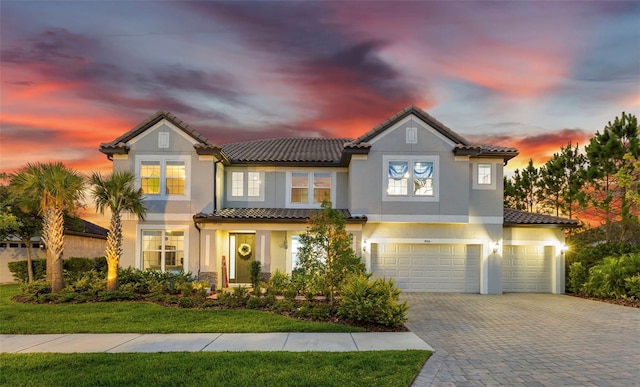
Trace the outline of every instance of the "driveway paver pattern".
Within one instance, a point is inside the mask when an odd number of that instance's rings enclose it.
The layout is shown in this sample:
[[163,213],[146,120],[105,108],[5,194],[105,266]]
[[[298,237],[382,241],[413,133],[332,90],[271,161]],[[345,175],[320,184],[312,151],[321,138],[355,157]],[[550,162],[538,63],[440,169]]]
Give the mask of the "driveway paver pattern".
[[434,348],[435,353],[427,362],[414,382],[414,386],[478,386],[493,385],[528,386],[640,386],[640,309],[620,306],[563,295],[541,294],[514,294],[492,295],[437,293],[404,293],[402,297],[411,306],[406,326]]

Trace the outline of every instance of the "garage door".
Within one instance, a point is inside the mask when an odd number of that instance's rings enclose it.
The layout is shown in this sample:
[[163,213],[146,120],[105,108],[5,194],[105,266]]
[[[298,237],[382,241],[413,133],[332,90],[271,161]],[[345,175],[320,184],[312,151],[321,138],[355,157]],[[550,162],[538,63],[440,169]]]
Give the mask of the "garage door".
[[480,245],[443,245],[421,244],[371,244],[373,275],[394,279],[396,286],[405,291],[424,292],[461,292],[478,293],[480,289],[479,267],[480,259]]
[[533,292],[546,293],[551,292],[551,281],[553,246],[504,246],[503,251],[503,265],[502,288],[503,292]]

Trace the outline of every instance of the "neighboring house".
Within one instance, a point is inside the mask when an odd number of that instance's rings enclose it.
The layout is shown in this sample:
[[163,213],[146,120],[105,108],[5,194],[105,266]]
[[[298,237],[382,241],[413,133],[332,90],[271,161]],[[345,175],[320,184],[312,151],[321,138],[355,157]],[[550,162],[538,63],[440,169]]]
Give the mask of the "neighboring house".
[[[65,228],[64,245],[63,258],[78,257],[92,258],[105,255],[107,229],[82,219],[75,218],[71,224],[67,224]],[[0,283],[6,283],[15,281],[11,273],[8,269],[8,263],[27,259],[27,245],[17,240],[9,240],[7,241],[0,241]],[[32,259],[46,259],[46,252],[39,236],[31,239],[31,249]]]
[[407,291],[467,292],[489,294],[505,292],[564,292],[564,228],[576,226],[576,221],[503,209],[503,165],[519,153],[513,148],[472,144],[420,109],[410,106],[356,139],[334,138],[275,138],[227,144],[214,144],[167,111],[160,111],[112,142],[101,144],[100,150],[113,160],[113,170],[133,170],[146,194],[147,216],[143,223],[132,217],[124,220],[124,252],[121,264],[144,269],[188,271],[221,285],[223,266],[231,283],[249,283],[249,265],[252,260],[260,260],[264,273],[279,271],[290,273],[296,262],[299,237],[307,228],[307,220],[326,197],[346,215],[347,229],[354,237],[354,248],[375,275],[394,278],[398,286]]

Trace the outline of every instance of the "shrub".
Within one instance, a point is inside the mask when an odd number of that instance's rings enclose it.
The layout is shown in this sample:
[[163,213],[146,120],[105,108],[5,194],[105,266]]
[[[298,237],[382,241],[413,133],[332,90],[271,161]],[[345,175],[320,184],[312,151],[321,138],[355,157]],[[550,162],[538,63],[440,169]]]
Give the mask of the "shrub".
[[75,273],[83,273],[90,270],[94,269],[94,262],[92,259],[80,257],[71,257],[64,260],[63,263],[63,269]]
[[254,293],[255,294],[259,294],[259,285],[261,277],[261,263],[255,260],[250,263],[250,279]]
[[38,280],[30,283],[26,282],[22,282],[21,287],[21,291],[25,301],[34,301],[38,300],[41,295],[51,293],[51,288],[49,284],[44,280]]
[[584,287],[585,293],[593,296],[606,298],[610,297],[617,298],[624,298],[627,294],[627,284],[626,279],[630,278],[636,275],[640,274],[640,253],[624,255],[618,257],[608,257],[604,259],[602,263],[594,266],[589,270],[589,277]]
[[640,300],[640,274],[633,276],[625,279],[626,284],[625,284],[627,291],[628,296],[637,299],[635,300]]
[[576,262],[581,262],[582,264],[587,270],[596,265],[602,262],[605,257],[620,256],[627,254],[640,253],[640,245],[620,242],[609,242],[594,245],[590,244],[586,244],[573,246],[571,248],[567,253],[567,261],[570,268],[570,264]]
[[279,313],[289,312],[294,311],[294,305],[292,301],[288,299],[285,299],[281,300],[277,300],[273,305],[273,309]]
[[[18,261],[10,262],[9,261],[8,266],[9,270],[12,274],[15,280],[21,282],[28,282],[27,261],[25,260]],[[34,277],[34,281],[42,280],[46,278],[46,259],[32,259],[32,265]]]
[[248,288],[242,286],[234,288],[233,292],[223,291],[225,290],[218,290],[217,294],[220,305],[230,308],[236,308],[245,307],[249,298],[249,293]]
[[262,298],[255,296],[251,296],[247,299],[246,303],[246,307],[249,309],[259,309],[263,307],[263,305]]
[[283,295],[284,291],[290,286],[290,281],[289,277],[278,269],[275,273],[272,274],[267,284],[267,293],[274,295]]
[[379,278],[373,281],[369,279],[369,275],[360,274],[348,277],[342,288],[341,298],[337,313],[341,317],[347,320],[365,323],[370,323],[379,324],[392,327],[401,325],[407,320],[406,313],[408,309],[406,302],[399,303],[399,296],[401,291],[395,287],[392,280],[387,280]]
[[589,275],[587,268],[580,262],[575,262],[570,265],[567,286],[567,290],[572,293],[579,294],[583,292],[583,285],[587,282]]
[[76,279],[68,283],[67,287],[75,291],[85,292],[89,292],[95,294],[106,289],[106,279],[102,273],[99,273],[92,269],[92,270],[83,273]]
[[193,308],[196,304],[196,303],[193,297],[183,297],[178,300],[178,306],[182,308]]

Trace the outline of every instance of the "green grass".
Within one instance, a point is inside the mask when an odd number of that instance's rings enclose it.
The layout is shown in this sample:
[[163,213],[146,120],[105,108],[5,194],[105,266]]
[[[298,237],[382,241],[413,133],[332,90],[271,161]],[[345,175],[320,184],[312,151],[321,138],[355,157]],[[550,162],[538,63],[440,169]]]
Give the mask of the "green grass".
[[206,352],[188,353],[183,352],[146,354],[137,353],[115,354],[96,353],[88,354],[0,354],[0,385],[11,386],[185,386],[366,386],[409,386],[429,356],[430,351],[379,351],[375,352],[354,352],[338,353],[320,352],[306,353],[274,352],[210,353]]
[[204,333],[209,332],[232,333],[287,332],[346,332],[363,331],[363,329],[339,324],[303,321],[267,312],[251,310],[215,310],[185,309],[161,306],[153,303],[141,302],[110,302],[75,304],[25,304],[12,301],[11,297],[20,293],[20,285],[0,285],[0,333],[5,334],[83,333]]

